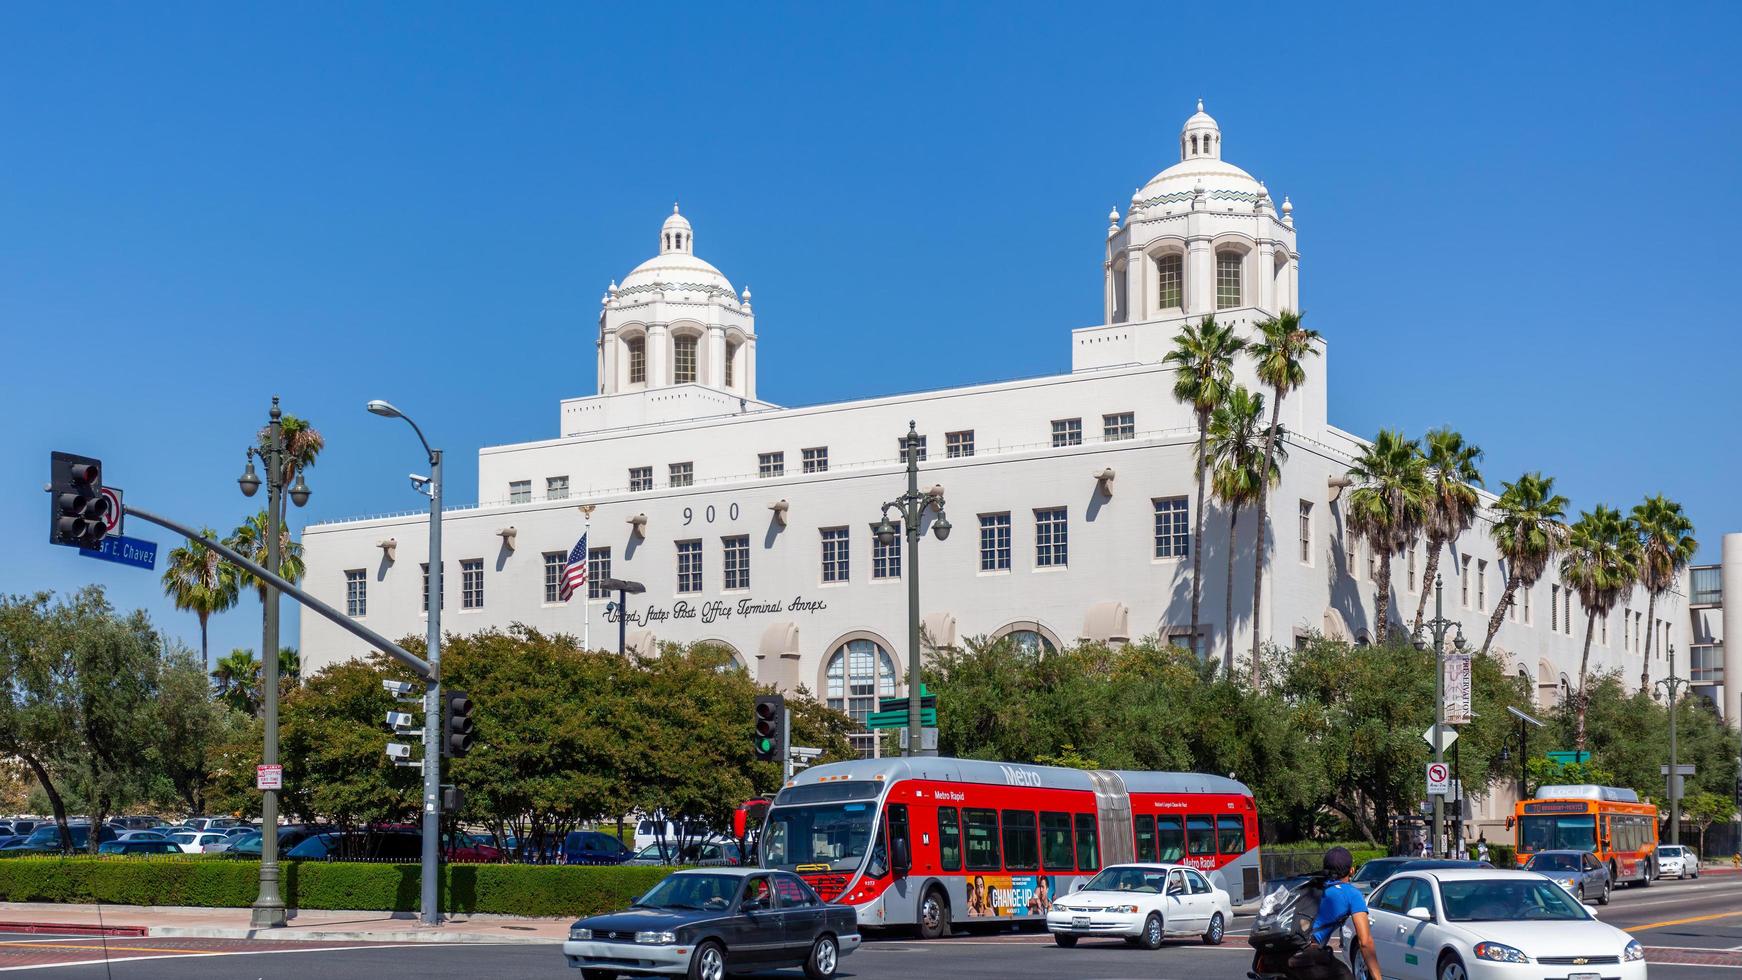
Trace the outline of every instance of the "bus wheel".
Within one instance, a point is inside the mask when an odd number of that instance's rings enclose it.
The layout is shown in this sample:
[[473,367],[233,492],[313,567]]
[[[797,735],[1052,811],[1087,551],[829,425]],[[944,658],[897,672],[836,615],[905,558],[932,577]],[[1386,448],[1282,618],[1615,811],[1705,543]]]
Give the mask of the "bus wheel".
[[947,899],[939,889],[933,888],[927,890],[921,903],[918,927],[919,938],[930,940],[948,936],[951,932],[950,910]]
[[1643,877],[1639,880],[1640,887],[1649,887],[1653,884],[1656,877],[1657,871],[1650,859],[1641,862],[1641,866],[1643,873]]

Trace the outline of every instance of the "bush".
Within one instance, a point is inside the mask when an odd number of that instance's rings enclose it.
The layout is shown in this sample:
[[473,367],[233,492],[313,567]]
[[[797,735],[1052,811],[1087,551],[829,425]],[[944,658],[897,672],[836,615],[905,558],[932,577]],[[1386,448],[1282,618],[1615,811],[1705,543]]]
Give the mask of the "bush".
[[[0,901],[88,903],[242,908],[251,905],[258,891],[258,861],[199,857],[156,859],[76,856],[72,857],[26,857],[0,862]],[[668,874],[670,869],[646,867],[463,864],[443,866],[443,906],[445,911],[535,916],[582,916],[624,907]],[[419,904],[421,877],[417,864],[294,862],[281,863],[281,890],[290,908],[413,912]]]

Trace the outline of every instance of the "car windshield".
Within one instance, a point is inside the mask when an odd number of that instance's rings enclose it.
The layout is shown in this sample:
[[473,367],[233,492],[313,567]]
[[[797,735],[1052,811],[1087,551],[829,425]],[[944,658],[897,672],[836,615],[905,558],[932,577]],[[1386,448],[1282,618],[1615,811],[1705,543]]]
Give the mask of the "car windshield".
[[671,848],[662,848],[658,843],[645,846],[636,856],[638,859],[665,860],[665,855],[663,852]]
[[1526,870],[1541,872],[1581,871],[1581,863],[1578,856],[1570,854],[1554,854],[1540,854],[1532,858],[1526,865]]
[[1519,839],[1525,852],[1547,850],[1595,850],[1595,819],[1591,814],[1578,815],[1527,815],[1523,817]]
[[741,880],[736,876],[712,874],[675,874],[666,878],[634,903],[638,906],[653,908],[677,908],[715,910],[728,908]]
[[1390,876],[1401,865],[1407,862],[1397,859],[1376,859],[1365,862],[1352,880],[1362,882],[1377,882]]
[[870,841],[874,811],[872,803],[846,802],[831,804],[776,807],[770,809],[763,837],[763,865],[769,867],[806,870],[847,870],[856,868],[863,862]]
[[1660,857],[1665,857],[1674,858],[1682,856],[1680,846],[1659,846],[1656,854]]
[[1575,921],[1590,919],[1588,913],[1561,887],[1545,880],[1509,879],[1441,881],[1440,888],[1448,920],[1453,922],[1544,920]]
[[1084,889],[1088,891],[1124,891],[1159,894],[1163,891],[1167,874],[1165,870],[1115,866],[1103,870],[1088,882]]

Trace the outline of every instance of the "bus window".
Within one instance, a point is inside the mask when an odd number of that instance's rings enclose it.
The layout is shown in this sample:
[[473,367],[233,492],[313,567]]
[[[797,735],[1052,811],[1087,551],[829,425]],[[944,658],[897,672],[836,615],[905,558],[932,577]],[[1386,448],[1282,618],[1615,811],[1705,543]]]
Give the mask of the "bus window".
[[1185,839],[1183,827],[1179,817],[1158,816],[1156,820],[1158,852],[1158,860],[1162,862],[1176,862],[1183,856]]
[[1077,861],[1079,870],[1086,872],[1099,870],[1099,859],[1096,816],[1089,814],[1077,814],[1075,818],[1076,828]]
[[952,807],[938,807],[938,836],[940,860],[940,869],[946,871],[957,871],[961,869],[960,833],[957,810]]
[[1565,849],[1591,851],[1597,850],[1595,817],[1588,813],[1571,815],[1542,815],[1526,814],[1521,819],[1519,839],[1525,852]]
[[999,854],[997,816],[994,810],[969,808],[963,811],[964,825],[966,840],[966,869],[973,871],[996,871],[1002,869]]
[[1214,855],[1216,851],[1215,834],[1212,819],[1207,816],[1187,816],[1187,834],[1188,852],[1192,855]]
[[1039,868],[1035,815],[1032,811],[1005,810],[1001,813],[1005,867],[1013,871],[1031,871]]
[[1135,845],[1136,860],[1142,862],[1156,862],[1155,818],[1151,815],[1137,815],[1134,819]]
[[1240,855],[1246,850],[1244,820],[1240,815],[1222,815],[1217,817],[1218,844],[1220,853],[1224,855]]
[[1076,869],[1072,849],[1072,828],[1071,815],[1064,813],[1042,812],[1040,818],[1041,856],[1044,869],[1050,871],[1071,871]]
[[890,804],[886,810],[886,821],[888,828],[891,865],[898,874],[905,874],[911,868],[912,858],[912,848],[909,828],[908,807],[904,804]]

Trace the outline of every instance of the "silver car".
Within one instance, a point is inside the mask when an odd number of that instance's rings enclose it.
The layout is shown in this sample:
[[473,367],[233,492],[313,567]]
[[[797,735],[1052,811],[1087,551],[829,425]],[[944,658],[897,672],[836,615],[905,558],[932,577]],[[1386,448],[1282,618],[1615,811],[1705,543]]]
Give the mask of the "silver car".
[[1660,844],[1656,850],[1657,877],[1698,878],[1701,870],[1699,856],[1692,848],[1675,844]]
[[1608,905],[1613,885],[1608,868],[1590,852],[1575,850],[1545,850],[1532,855],[1523,870],[1539,873],[1559,884],[1583,903],[1594,902],[1599,905]]

